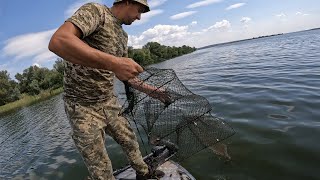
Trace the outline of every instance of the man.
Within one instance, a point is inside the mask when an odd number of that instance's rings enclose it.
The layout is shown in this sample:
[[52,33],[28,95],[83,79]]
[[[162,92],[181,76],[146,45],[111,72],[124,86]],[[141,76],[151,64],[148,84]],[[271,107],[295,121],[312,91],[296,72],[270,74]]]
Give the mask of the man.
[[114,179],[112,166],[105,147],[105,133],[111,136],[115,141],[121,145],[127,156],[132,166],[137,171],[137,179],[146,179],[151,176],[147,164],[143,161],[135,135],[126,119],[117,115],[121,109],[113,92],[113,80],[114,74],[120,81],[127,81],[133,84],[139,80],[133,80],[139,73],[143,72],[143,68],[131,59],[127,57],[127,45],[128,37],[126,33],[122,28],[122,24],[130,25],[136,20],[140,20],[141,14],[150,11],[147,0],[116,0],[111,8],[95,3],[89,3],[82,6],[55,32],[50,41],[49,46],[50,50],[65,60],[65,64],[64,87],[65,91],[64,98],[66,112],[73,132],[72,137],[88,169],[91,179],[101,179],[105,180]]

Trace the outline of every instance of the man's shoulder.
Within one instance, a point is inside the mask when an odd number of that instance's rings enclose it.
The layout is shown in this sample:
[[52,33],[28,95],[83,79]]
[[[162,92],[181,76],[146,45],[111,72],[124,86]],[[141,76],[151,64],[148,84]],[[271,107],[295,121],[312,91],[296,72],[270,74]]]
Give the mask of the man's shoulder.
[[89,2],[82,5],[85,6],[93,6],[97,8],[102,8],[107,6],[104,5],[99,3],[93,2]]
[[106,5],[94,2],[89,2],[91,3],[86,3],[96,7],[97,8],[102,9],[103,10],[108,9],[110,8],[106,6]]
[[87,3],[83,5],[82,4],[82,8],[89,9],[87,10],[92,10],[97,13],[100,14],[105,14],[103,13],[109,14],[109,7],[106,6],[106,5],[94,2],[90,2],[88,3]]

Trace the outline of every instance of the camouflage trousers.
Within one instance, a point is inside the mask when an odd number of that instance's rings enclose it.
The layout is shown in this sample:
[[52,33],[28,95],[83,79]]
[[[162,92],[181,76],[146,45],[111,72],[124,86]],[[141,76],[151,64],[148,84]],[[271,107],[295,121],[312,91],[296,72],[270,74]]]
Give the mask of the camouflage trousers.
[[71,126],[73,131],[72,133],[72,137],[77,148],[80,153],[89,172],[91,179],[98,180],[107,180],[114,179],[112,165],[105,147],[105,134],[110,135],[117,143],[121,145],[127,156],[131,165],[138,173],[143,174],[148,173],[148,167],[143,160],[136,137],[128,122],[125,118],[118,115],[120,107],[115,96],[106,102],[101,102],[92,104],[84,103],[77,103],[71,99],[65,98],[65,109]]

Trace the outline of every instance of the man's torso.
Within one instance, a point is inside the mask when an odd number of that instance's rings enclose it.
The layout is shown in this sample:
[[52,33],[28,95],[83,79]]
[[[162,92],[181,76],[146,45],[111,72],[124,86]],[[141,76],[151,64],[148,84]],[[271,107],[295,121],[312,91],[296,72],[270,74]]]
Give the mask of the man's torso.
[[[127,42],[128,38],[126,33],[122,28],[120,22],[111,13],[110,9],[105,6],[97,4],[89,3],[80,8],[72,17],[67,20],[71,22],[80,28],[84,36],[83,41],[90,46],[106,53],[119,57],[127,56]],[[91,68],[65,61],[66,64],[64,80],[65,96],[76,100],[77,101],[90,101],[94,102],[107,100],[113,96],[113,82],[114,76],[113,72],[106,70]]]

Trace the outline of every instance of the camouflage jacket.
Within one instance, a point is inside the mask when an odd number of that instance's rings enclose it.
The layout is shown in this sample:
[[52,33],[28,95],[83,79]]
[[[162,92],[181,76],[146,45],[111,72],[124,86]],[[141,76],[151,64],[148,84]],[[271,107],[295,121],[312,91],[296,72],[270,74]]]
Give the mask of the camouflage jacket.
[[[91,47],[118,57],[126,57],[128,48],[127,47],[128,35],[123,29],[119,20],[113,16],[109,8],[103,5],[92,3],[88,3],[79,8],[67,21],[71,22],[81,30],[83,35],[82,40]],[[70,98],[76,101],[91,102],[101,102],[110,99],[113,95],[113,85],[114,73],[110,71],[106,70],[91,68],[65,61],[65,70],[64,81],[65,97]]]

